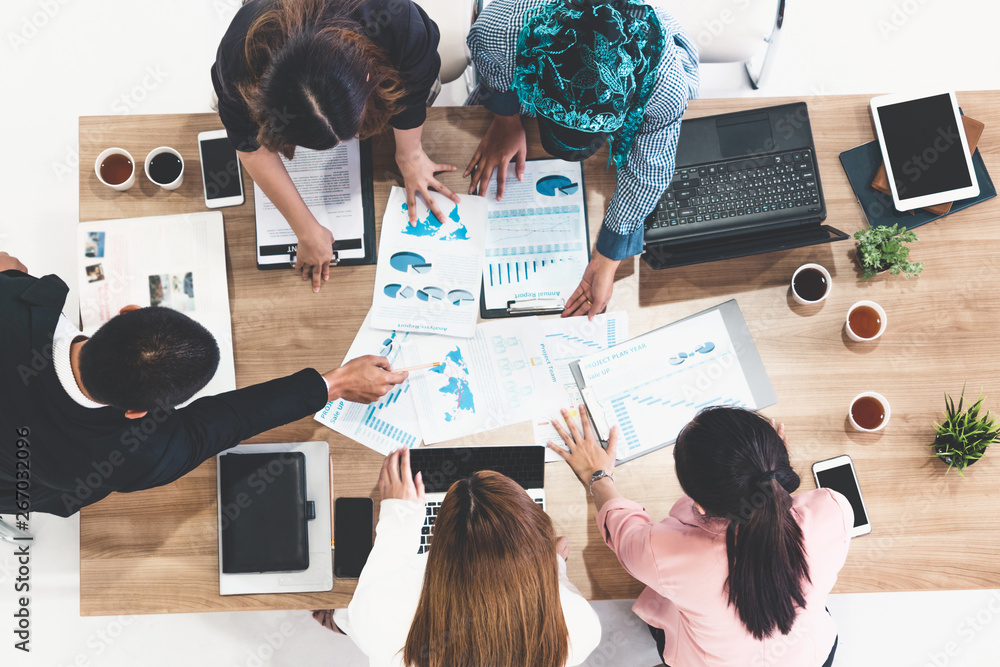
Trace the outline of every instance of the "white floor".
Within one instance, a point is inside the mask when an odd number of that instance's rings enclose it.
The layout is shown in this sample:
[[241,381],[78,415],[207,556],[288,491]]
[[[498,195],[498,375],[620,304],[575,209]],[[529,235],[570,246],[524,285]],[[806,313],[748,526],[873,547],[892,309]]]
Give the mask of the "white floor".
[[[173,0],[166,2],[138,2],[131,0],[5,0],[0,5],[0,127],[4,128],[6,149],[0,163],[0,193],[7,212],[0,215],[0,249],[19,256],[34,274],[56,273],[69,279],[75,265],[72,250],[73,229],[78,220],[77,117],[83,115],[208,111],[209,72],[217,42],[241,0]],[[36,535],[30,567],[31,654],[13,649],[17,564],[8,545],[0,545],[0,643],[0,665],[48,667],[206,665],[253,667],[366,664],[348,640],[323,630],[302,612],[182,615],[111,618],[79,618],[79,520],[32,515],[31,528]],[[789,3],[783,35],[769,82],[757,93],[751,91],[737,66],[719,65],[704,68],[703,96],[807,96],[820,94],[889,92],[939,83],[958,90],[1000,88],[995,33],[1000,10],[985,0],[842,0],[838,2]],[[1000,591],[835,595],[829,605],[841,628],[837,665],[987,666],[1000,663]],[[629,610],[629,601],[595,604],[604,622],[604,642],[586,664],[649,667],[657,663],[650,639]],[[73,296],[66,310],[76,310]],[[735,7],[750,0],[732,0]]]

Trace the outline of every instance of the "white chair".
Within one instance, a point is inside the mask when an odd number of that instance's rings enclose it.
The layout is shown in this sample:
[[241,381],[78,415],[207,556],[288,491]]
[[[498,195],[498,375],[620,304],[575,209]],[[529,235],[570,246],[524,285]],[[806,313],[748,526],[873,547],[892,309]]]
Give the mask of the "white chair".
[[698,48],[701,63],[720,63],[743,62],[753,89],[759,88],[766,76],[783,23],[785,0],[665,0],[662,4],[678,21]]
[[459,78],[471,62],[471,55],[466,43],[466,38],[476,15],[478,0],[414,0],[437,25],[440,31],[440,41],[438,51],[441,58],[440,80],[443,85]]

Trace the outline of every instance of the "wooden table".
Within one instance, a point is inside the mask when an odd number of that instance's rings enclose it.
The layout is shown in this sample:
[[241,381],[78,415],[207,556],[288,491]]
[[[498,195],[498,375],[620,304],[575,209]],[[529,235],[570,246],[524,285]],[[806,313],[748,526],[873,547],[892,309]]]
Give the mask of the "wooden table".
[[[1000,204],[995,199],[920,228],[911,257],[927,266],[919,279],[885,276],[861,283],[851,241],[655,272],[636,259],[622,262],[609,310],[627,310],[633,336],[736,296],[780,400],[767,414],[786,422],[793,464],[802,478],[802,491],[813,488],[811,463],[847,452],[853,457],[874,525],[872,534],[854,540],[835,592],[860,592],[984,588],[1000,583],[1000,489],[992,456],[980,461],[963,479],[929,455],[934,426],[944,407],[944,393],[958,394],[966,382],[971,397],[983,389],[995,407],[1000,396],[1000,356],[995,351],[995,326],[1000,320],[1000,299],[992,288],[1000,277]],[[354,582],[337,580],[329,593],[219,597],[214,459],[169,486],[132,494],[116,494],[81,512],[81,614],[88,615],[337,607],[349,602]],[[224,210],[237,381],[240,387],[313,366],[323,372],[340,364],[371,303],[375,266],[336,268],[318,296],[290,272],[260,272],[254,267],[253,188],[246,177],[247,204]],[[89,117],[80,119],[80,217],[83,221],[203,210],[196,133],[221,126],[216,115]],[[569,576],[589,599],[635,598],[643,586],[627,575],[600,539],[594,521],[595,509],[566,465],[555,462],[546,468],[547,503],[558,533],[570,538]],[[865,227],[865,219],[838,161],[839,152],[874,139],[865,96],[833,96],[808,99],[830,224],[849,233]],[[123,146],[140,160],[152,147],[174,145],[188,164],[183,187],[168,194],[144,179],[123,195],[98,184],[91,166],[101,148]],[[255,438],[249,442],[327,440],[334,460],[336,496],[377,495],[376,480],[382,456],[306,418]],[[463,169],[489,122],[482,108],[432,108],[423,134],[428,155]],[[663,518],[681,493],[674,474],[671,447],[616,469],[617,486],[624,495],[642,502],[655,518]],[[958,94],[965,112],[987,124],[979,147],[989,171],[1000,175],[1000,143],[994,135],[1000,125],[1000,91]],[[888,310],[888,330],[877,343],[854,344],[842,333],[847,306],[859,299],[875,299]],[[852,431],[845,417],[850,399],[863,390],[880,391],[892,404],[892,421],[882,433],[867,436]],[[829,268],[834,282],[831,296],[820,306],[795,306],[787,286],[796,266],[816,261]],[[585,162],[591,228],[595,237],[615,184],[605,150]],[[380,221],[394,173],[391,137],[374,141],[376,221]],[[693,117],[789,100],[695,100],[687,113]],[[526,423],[469,438],[461,444],[531,441]],[[543,156],[535,131],[529,127],[529,157]],[[441,179],[456,191],[464,186],[458,172]]]

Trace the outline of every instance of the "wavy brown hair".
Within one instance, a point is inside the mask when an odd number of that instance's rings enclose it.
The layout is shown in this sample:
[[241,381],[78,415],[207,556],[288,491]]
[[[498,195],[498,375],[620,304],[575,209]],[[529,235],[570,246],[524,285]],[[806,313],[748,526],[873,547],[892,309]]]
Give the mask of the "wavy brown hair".
[[271,0],[268,7],[252,23],[245,38],[245,55],[250,77],[238,84],[238,89],[259,128],[257,141],[263,147],[291,158],[297,145],[320,150],[329,148],[355,136],[365,138],[384,130],[405,90],[398,73],[391,65],[384,51],[365,35],[363,26],[349,16],[362,0]]
[[506,476],[492,471],[481,471],[452,485],[442,503],[434,528],[433,546],[429,553],[419,604],[404,649],[404,663],[411,667],[551,667],[564,665],[568,657],[568,633],[560,602],[558,565],[551,519],[528,496],[522,488]]

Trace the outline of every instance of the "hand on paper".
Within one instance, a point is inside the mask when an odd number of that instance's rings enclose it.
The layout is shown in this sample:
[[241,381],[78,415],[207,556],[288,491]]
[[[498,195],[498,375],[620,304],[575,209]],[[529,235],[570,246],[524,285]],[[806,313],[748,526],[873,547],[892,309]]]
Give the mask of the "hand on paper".
[[420,194],[431,213],[440,221],[445,221],[446,217],[430,194],[431,188],[452,200],[456,204],[460,203],[458,196],[434,177],[436,173],[454,171],[458,168],[454,165],[434,163],[425,153],[420,142],[422,127],[410,130],[395,130],[396,150],[395,158],[404,180],[409,221],[410,225],[415,226],[417,219],[416,195]]
[[523,180],[526,156],[526,138],[525,131],[519,116],[496,116],[484,136],[464,172],[462,177],[472,176],[469,193],[485,197],[492,174],[496,169],[497,179],[497,201],[502,200],[509,163],[512,159],[516,159],[515,173],[519,181]]
[[410,449],[405,447],[394,451],[385,458],[378,480],[378,484],[382,500],[395,499],[424,502],[424,493],[425,489],[420,471],[413,477],[410,464]]
[[10,255],[6,252],[0,252],[0,272],[10,270],[16,270],[27,274],[28,270],[17,258]]
[[606,258],[595,249],[579,285],[569,298],[561,317],[586,314],[591,321],[595,315],[605,311],[612,295],[614,284],[614,276],[620,261]]
[[612,427],[607,450],[603,449],[593,432],[585,405],[581,404],[579,410],[582,429],[566,410],[562,410],[562,416],[565,421],[564,427],[557,418],[551,422],[570,451],[551,442],[546,443],[564,459],[565,459],[584,486],[589,488],[591,476],[596,470],[603,470],[609,474],[613,474],[615,464],[618,435],[618,426]]
[[333,401],[342,398],[350,402],[363,403],[371,403],[385,395],[396,385],[406,380],[408,376],[408,372],[393,372],[387,358],[371,355],[366,355],[352,360],[337,369],[323,375],[329,385],[328,400]]
[[311,279],[314,292],[318,292],[321,286],[321,282],[329,279],[330,263],[333,257],[332,250],[334,239],[332,233],[325,227],[316,222],[307,233],[299,235],[298,239],[295,270],[301,272],[303,282]]

